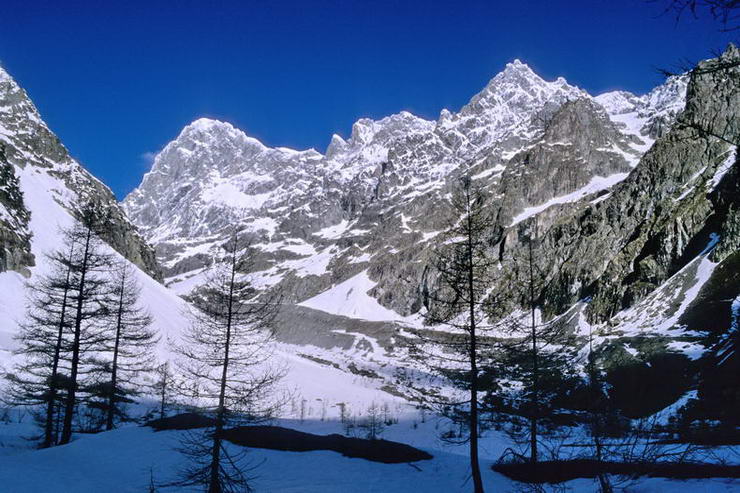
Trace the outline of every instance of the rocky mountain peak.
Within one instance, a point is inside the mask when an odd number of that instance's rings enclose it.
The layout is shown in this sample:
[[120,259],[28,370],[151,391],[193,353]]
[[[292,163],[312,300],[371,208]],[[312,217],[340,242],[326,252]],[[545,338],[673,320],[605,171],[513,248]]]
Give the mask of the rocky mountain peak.
[[504,70],[495,77],[501,78],[519,76],[532,78],[533,77],[540,78],[528,65],[517,58],[510,62],[506,64]]
[[498,74],[456,114],[442,113],[438,122],[438,129],[444,142],[453,149],[457,155],[469,160],[497,143],[506,139],[510,141],[502,147],[512,150],[521,145],[524,140],[530,139],[542,130],[541,121],[546,120],[561,105],[567,101],[590,96],[579,88],[570,85],[562,78],[549,82],[540,77],[527,65],[517,59],[509,64]]
[[237,130],[230,123],[204,117],[202,117],[195,120],[186,126],[183,131],[192,132],[202,132],[206,133],[216,131],[230,131]]
[[10,92],[13,92],[21,90],[19,86],[6,70],[0,65],[0,94],[4,95]]
[[351,136],[348,143],[354,146],[367,144],[373,141],[382,141],[386,142],[399,135],[417,131],[430,131],[433,127],[433,123],[416,116],[407,111],[400,112],[383,118],[379,120],[374,120],[367,118],[363,118],[359,120],[353,125]]
[[669,77],[664,84],[659,85],[648,93],[645,97],[645,103],[659,112],[672,112],[676,113],[682,110],[685,100],[689,77],[685,74],[681,75]]
[[506,103],[517,107],[524,103],[530,103],[543,102],[561,93],[568,99],[573,99],[587,94],[581,90],[568,84],[566,80],[561,77],[551,82],[546,81],[538,75],[527,65],[517,59],[505,66],[504,70],[491,79],[484,89],[472,98],[470,102],[461,110],[461,114],[483,110],[497,108]]
[[258,140],[248,136],[241,130],[236,128],[230,123],[207,118],[200,118],[184,127],[179,136],[173,141],[179,145],[188,146],[193,143],[197,143],[203,145],[216,144],[220,144],[226,141],[231,142],[235,145],[245,146],[251,148],[256,152],[265,150],[268,148]]
[[328,159],[332,159],[337,156],[346,149],[347,143],[342,137],[337,134],[333,134],[331,138],[330,144],[328,146],[325,154]]

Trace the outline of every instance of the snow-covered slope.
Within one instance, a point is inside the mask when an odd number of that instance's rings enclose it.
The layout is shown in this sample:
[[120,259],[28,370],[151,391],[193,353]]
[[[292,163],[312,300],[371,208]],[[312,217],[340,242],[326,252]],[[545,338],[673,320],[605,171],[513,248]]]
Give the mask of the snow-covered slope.
[[107,211],[109,216],[105,229],[105,240],[123,255],[151,274],[156,276],[160,274],[153,252],[124,213],[109,188],[94,177],[70,156],[67,150],[42,120],[37,110],[25,91],[0,67],[0,180],[0,245],[4,247],[0,256],[0,270],[11,269],[22,271],[25,266],[33,265],[34,259],[28,253],[29,243],[9,240],[7,236],[18,235],[25,238],[27,218],[23,212],[22,186],[14,198],[13,189],[20,173],[27,172],[49,178],[38,186],[44,186],[55,202],[73,214],[78,212],[83,203],[90,202]]
[[665,83],[655,88],[646,95],[639,96],[623,91],[617,91],[609,92],[598,95],[594,99],[606,109],[612,119],[624,124],[627,132],[653,140],[665,134],[669,129],[676,116],[683,110],[687,87],[689,79],[688,75],[670,76]]

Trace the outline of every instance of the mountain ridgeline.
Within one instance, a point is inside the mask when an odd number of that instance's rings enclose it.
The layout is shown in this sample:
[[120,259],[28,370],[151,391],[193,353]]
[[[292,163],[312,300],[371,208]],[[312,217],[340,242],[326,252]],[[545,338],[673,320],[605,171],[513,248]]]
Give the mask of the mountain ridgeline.
[[[443,110],[435,122],[403,112],[378,120],[357,120],[348,139],[335,134],[325,152],[268,147],[229,124],[209,119],[197,119],[164,147],[137,189],[118,205],[109,189],[80,166],[43,122],[26,94],[5,72],[0,71],[0,270],[30,274],[37,256],[50,247],[39,239],[38,211],[48,197],[75,216],[88,201],[105,211],[109,222],[102,239],[143,270],[186,298],[204,284],[204,270],[237,226],[248,233],[254,252],[250,275],[259,291],[281,290],[285,303],[279,317],[278,340],[300,347],[299,355],[357,374],[385,380],[385,389],[398,393],[394,371],[381,369],[390,361],[401,370],[409,363],[400,349],[404,326],[421,327],[421,318],[439,285],[434,266],[435,249],[453,218],[450,195],[464,178],[485,191],[490,221],[489,246],[499,268],[492,274],[491,293],[508,293],[499,304],[502,318],[515,313],[528,303],[509,288],[532,237],[540,276],[535,298],[545,320],[557,320],[568,326],[567,350],[577,354],[593,339],[609,347],[609,365],[634,369],[626,378],[634,384],[646,368],[672,373],[708,375],[720,365],[705,364],[722,354],[722,364],[738,365],[734,347],[740,314],[740,168],[736,157],[740,135],[740,51],[731,45],[723,54],[641,96],[619,91],[593,96],[561,79],[545,81],[519,60],[510,63],[458,112]],[[698,381],[678,377],[670,390],[635,415],[663,408],[680,397]]]
[[[226,123],[202,119],[191,124],[159,154],[142,184],[125,199],[123,207],[156,249],[167,276],[173,281],[189,276],[208,262],[210,250],[236,222],[253,232],[261,258],[259,275],[266,285],[282,284],[293,301],[300,302],[367,269],[379,286],[378,297],[383,305],[405,316],[420,309],[419,286],[424,259],[434,245],[434,236],[446,225],[443,209],[450,186],[465,174],[492,191],[492,206],[499,209],[499,227],[506,228],[521,211],[571,193],[570,201],[607,188],[628,175],[657,134],[664,131],[683,106],[687,78],[678,76],[643,98],[619,93],[592,97],[561,79],[547,83],[522,62],[514,61],[455,115],[445,109],[435,123],[404,112],[376,121],[363,119],[354,124],[349,140],[334,135],[326,153],[269,148]],[[391,286],[398,277],[416,279],[404,286]],[[397,268],[414,272],[391,272]]]
[[[579,351],[594,333],[610,346],[614,364],[651,365],[652,359],[668,353],[690,366],[736,326],[740,278],[738,274],[738,171],[736,147],[740,136],[740,53],[731,45],[720,58],[703,62],[689,74],[673,77],[643,97],[620,91],[593,96],[561,79],[546,82],[519,60],[510,63],[456,114],[444,109],[436,122],[402,112],[377,121],[360,119],[347,140],[335,134],[325,153],[267,147],[227,123],[202,119],[191,124],[156,157],[152,169],[122,205],[155,248],[169,286],[185,296],[200,285],[200,272],[235,224],[251,232],[257,258],[252,275],[260,289],[280,288],[290,302],[351,318],[417,324],[437,284],[432,257],[439,235],[450,222],[449,194],[464,176],[486,191],[492,216],[489,240],[501,266],[493,281],[492,292],[505,292],[530,235],[536,230],[536,252],[545,278],[536,297],[546,319],[558,318],[571,327],[573,352]],[[513,313],[526,302],[513,295],[506,299],[506,313]]]

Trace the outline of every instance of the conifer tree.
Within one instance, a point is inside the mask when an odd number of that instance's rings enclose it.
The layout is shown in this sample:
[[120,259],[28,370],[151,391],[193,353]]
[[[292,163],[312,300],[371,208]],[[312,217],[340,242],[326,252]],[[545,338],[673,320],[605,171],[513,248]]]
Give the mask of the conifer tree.
[[136,279],[134,269],[125,261],[118,261],[111,272],[109,293],[105,300],[107,311],[104,352],[109,354],[111,358],[96,362],[103,376],[90,390],[98,398],[90,404],[104,411],[105,430],[113,429],[116,418],[126,418],[121,405],[133,402],[132,397],[140,393],[137,389],[137,383],[141,386],[143,374],[153,371],[155,358],[152,351],[158,340],[156,332],[152,327],[152,318],[141,305],[141,288]]
[[503,363],[507,379],[522,384],[502,394],[504,406],[514,424],[510,429],[519,438],[517,419],[522,416],[527,422],[527,439],[530,463],[535,464],[540,460],[539,444],[542,425],[547,422],[568,390],[576,384],[571,357],[567,349],[568,336],[566,324],[559,319],[545,320],[544,312],[547,278],[547,272],[552,271],[553,265],[542,265],[538,242],[536,217],[525,234],[523,247],[514,256],[508,282],[512,296],[523,309],[520,316],[510,316],[505,324],[506,344],[502,344]]
[[464,178],[451,194],[452,218],[435,253],[435,270],[437,274],[437,288],[426,300],[425,324],[432,326],[446,326],[445,330],[420,330],[410,348],[411,354],[433,373],[445,379],[467,394],[467,398],[454,402],[441,400],[432,404],[467,432],[460,439],[469,443],[471,474],[475,493],[484,492],[479,459],[478,440],[480,424],[480,409],[479,394],[483,390],[482,369],[491,367],[491,339],[484,336],[492,328],[487,322],[486,312],[496,311],[498,295],[490,292],[491,274],[497,263],[492,255],[491,232],[495,223],[486,206],[486,194],[468,178]]
[[260,298],[249,280],[252,250],[243,240],[239,232],[235,232],[223,247],[223,256],[215,261],[209,271],[203,288],[192,300],[194,308],[191,314],[191,324],[178,351],[183,358],[182,369],[185,375],[198,384],[198,397],[214,418],[214,427],[203,437],[192,435],[183,448],[194,463],[185,473],[178,486],[204,485],[209,493],[250,491],[249,479],[240,463],[241,457],[232,456],[222,444],[222,432],[228,424],[235,421],[254,421],[274,415],[276,401],[270,396],[283,373],[269,365],[270,354],[269,347],[274,335],[273,322],[280,304],[280,294],[268,294]]
[[71,321],[71,303],[70,292],[73,288],[73,273],[67,262],[74,256],[74,243],[70,242],[67,253],[56,251],[49,254],[47,260],[50,267],[47,274],[38,275],[27,288],[28,295],[26,316],[15,339],[19,347],[15,352],[24,358],[6,377],[10,383],[8,400],[11,405],[43,407],[43,411],[37,413],[36,420],[43,429],[42,448],[53,446],[58,442],[58,414],[61,404],[61,393],[65,390],[68,380],[66,372],[68,335]]
[[64,417],[60,443],[65,444],[71,440],[81,374],[87,370],[84,357],[100,349],[104,339],[101,326],[108,312],[104,300],[109,288],[107,274],[110,268],[112,256],[105,251],[102,240],[98,236],[100,225],[104,223],[105,212],[100,210],[91,202],[84,206],[75,225],[64,232],[65,243],[77,245],[71,258],[63,260],[63,265],[71,271],[73,276],[73,286],[69,293],[72,308],[69,350],[70,354],[69,377],[69,384],[64,406]]
[[157,366],[154,371],[155,377],[152,387],[154,393],[158,398],[158,403],[159,419],[163,419],[167,416],[167,412],[173,404],[175,400],[176,386],[176,382],[171,370],[169,360]]

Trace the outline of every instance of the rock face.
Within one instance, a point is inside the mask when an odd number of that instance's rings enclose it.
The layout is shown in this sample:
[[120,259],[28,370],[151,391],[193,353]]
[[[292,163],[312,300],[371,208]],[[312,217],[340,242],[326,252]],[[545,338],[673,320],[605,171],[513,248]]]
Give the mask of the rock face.
[[[544,281],[537,294],[545,318],[563,320],[572,330],[573,351],[579,351],[591,333],[610,346],[614,360],[650,365],[654,354],[669,353],[688,361],[698,358],[735,324],[740,297],[740,202],[740,175],[736,147],[740,137],[740,54],[732,45],[720,59],[706,61],[689,74],[671,78],[645,96],[616,91],[593,97],[562,79],[546,82],[518,60],[510,64],[456,114],[444,109],[436,123],[403,112],[377,121],[359,119],[347,140],[335,135],[325,153],[268,148],[228,124],[209,120],[196,120],[162,151],[140,186],[124,202],[125,209],[155,247],[171,287],[185,295],[201,283],[201,271],[235,225],[251,232],[257,252],[253,278],[261,289],[280,287],[288,300],[310,310],[293,310],[283,329],[293,336],[298,324],[311,333],[320,332],[316,309],[339,317],[325,323],[353,329],[355,339],[324,337],[321,344],[343,351],[369,338],[391,353],[395,334],[389,321],[418,324],[430,294],[436,289],[432,255],[439,234],[451,220],[448,194],[464,175],[490,193],[489,206],[495,221],[490,230],[492,249],[501,267],[492,280],[492,292],[508,292],[529,233],[537,229],[536,256]],[[524,299],[508,298],[508,313],[522,306]]]
[[48,128],[24,90],[4,71],[0,68],[0,271],[9,270],[25,272],[25,268],[34,265],[34,258],[30,247],[32,238],[28,230],[29,214],[25,202],[32,191],[51,194],[57,202],[76,215],[83,203],[90,201],[100,209],[108,211],[108,222],[104,228],[104,240],[120,253],[154,277],[161,277],[153,250],[138,233],[135,227],[128,219],[109,188],[96,179],[72,158],[56,136]]
[[[738,238],[734,231],[735,213],[738,207],[736,146],[729,142],[740,142],[740,67],[718,71],[706,70],[719,62],[709,60],[699,65],[688,85],[686,107],[672,129],[655,143],[628,177],[614,188],[605,200],[578,209],[569,217],[564,213],[543,238],[543,251],[556,251],[560,257],[569,259],[555,277],[550,299],[563,300],[552,311],[558,313],[579,299],[593,297],[588,311],[592,320],[605,321],[622,309],[630,307],[650,293],[712,245],[709,260],[720,262],[737,248]],[[732,60],[740,58],[736,49],[732,48],[722,58]],[[570,296],[562,296],[574,283],[582,287]]]

